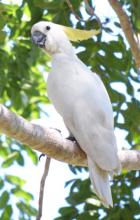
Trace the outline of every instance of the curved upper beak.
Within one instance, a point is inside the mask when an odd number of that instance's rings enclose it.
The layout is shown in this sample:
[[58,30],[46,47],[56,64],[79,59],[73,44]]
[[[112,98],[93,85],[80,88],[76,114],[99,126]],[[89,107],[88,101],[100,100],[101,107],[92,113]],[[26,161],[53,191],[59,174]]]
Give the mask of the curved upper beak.
[[39,31],[34,31],[32,34],[31,38],[32,38],[33,43],[34,43],[38,46],[42,48],[45,47],[46,35]]

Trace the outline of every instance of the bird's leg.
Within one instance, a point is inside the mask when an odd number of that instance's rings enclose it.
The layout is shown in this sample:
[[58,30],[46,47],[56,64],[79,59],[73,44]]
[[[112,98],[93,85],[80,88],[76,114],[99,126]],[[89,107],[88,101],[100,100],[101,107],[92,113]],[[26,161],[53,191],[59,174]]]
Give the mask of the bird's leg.
[[69,133],[68,137],[66,137],[66,139],[71,141],[77,143],[77,141],[71,131],[67,125],[65,121],[64,122],[64,123]]
[[[61,135],[61,130],[58,130],[60,129],[50,127],[50,129],[51,129],[58,131]],[[43,154],[43,153],[39,155],[39,160],[43,157],[47,155],[45,154]]]

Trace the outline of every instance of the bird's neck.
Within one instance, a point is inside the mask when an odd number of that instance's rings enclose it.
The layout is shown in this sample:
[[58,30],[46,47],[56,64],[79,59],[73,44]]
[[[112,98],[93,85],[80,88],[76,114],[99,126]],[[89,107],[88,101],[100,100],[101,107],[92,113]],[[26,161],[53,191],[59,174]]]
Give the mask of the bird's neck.
[[62,41],[57,43],[57,49],[54,50],[52,54],[51,52],[51,56],[54,57],[58,55],[58,54],[62,54],[70,57],[76,57],[75,51],[73,46],[72,46],[71,42],[66,39],[63,39],[63,43]]
[[75,52],[73,47],[72,50],[66,50],[68,51],[63,50],[65,51],[61,50],[61,52],[59,52],[52,54],[52,62],[55,62],[57,60],[58,61],[59,59],[60,62],[66,60],[64,59],[71,61],[69,60],[73,60],[78,59],[77,54],[76,56]]
[[63,51],[60,53],[56,53],[52,55],[52,67],[56,66],[54,67],[59,66],[59,68],[62,64],[62,67],[65,63],[67,64],[73,62],[77,61],[76,60],[78,61],[79,59],[75,53],[74,49],[73,48],[73,52],[69,51],[65,52],[65,50],[63,53]]

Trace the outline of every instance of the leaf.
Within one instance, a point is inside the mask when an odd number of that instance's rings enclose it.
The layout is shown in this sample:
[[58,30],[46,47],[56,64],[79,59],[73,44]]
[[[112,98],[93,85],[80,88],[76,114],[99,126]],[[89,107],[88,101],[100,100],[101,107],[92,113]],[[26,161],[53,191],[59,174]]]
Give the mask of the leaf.
[[0,31],[0,40],[3,41],[6,37],[6,33],[4,31]]
[[7,158],[2,164],[3,169],[4,168],[8,168],[7,167],[11,166],[18,157],[18,152],[14,152],[10,154]]
[[6,147],[0,146],[0,156],[4,158],[6,158],[8,155],[8,148]]
[[77,180],[78,179],[72,179],[66,182],[65,183],[65,187],[66,187]]
[[33,200],[33,195],[32,194],[27,192],[23,190],[18,187],[15,188],[10,191],[15,195],[15,196],[20,198],[25,199],[25,201],[29,202],[29,201]]
[[28,155],[31,159],[34,164],[37,165],[38,161],[38,157],[37,153],[33,150],[31,148],[27,147],[26,150],[26,151]]
[[19,177],[11,175],[6,175],[5,177],[8,182],[15,185],[20,186],[22,186],[27,182]]
[[24,166],[24,158],[20,152],[18,152],[18,156],[16,160],[20,166]]
[[121,27],[120,23],[116,22],[113,23],[119,28],[121,28]]
[[77,172],[75,166],[68,164],[70,165],[68,165],[71,171],[75,174],[77,174]]
[[113,33],[113,30],[112,29],[108,27],[104,27],[103,30],[108,33]]
[[6,204],[8,203],[9,199],[9,193],[6,191],[4,191],[0,197],[0,209],[4,209]]
[[13,212],[12,207],[11,205],[6,205],[2,214],[0,218],[0,220],[4,220],[13,219],[11,217]]
[[75,213],[76,215],[78,210],[74,207],[64,207],[59,209],[59,213],[65,216],[68,216],[72,214],[74,217]]
[[26,213],[29,217],[32,216],[36,216],[37,214],[37,213],[36,209],[32,207],[32,206],[28,204],[28,205],[22,202],[20,202],[16,203],[17,206],[21,212]]
[[2,178],[0,176],[0,190],[3,188],[4,184],[4,182]]
[[87,197],[87,195],[82,193],[76,192],[71,192],[70,196],[66,198],[66,200],[69,204],[74,205],[82,204],[86,199]]
[[95,212],[93,216],[93,214],[90,214],[90,212],[86,212],[88,211],[84,212],[80,214],[77,216],[77,220],[87,220],[85,219],[89,220],[98,219],[99,216],[97,215],[95,218]]

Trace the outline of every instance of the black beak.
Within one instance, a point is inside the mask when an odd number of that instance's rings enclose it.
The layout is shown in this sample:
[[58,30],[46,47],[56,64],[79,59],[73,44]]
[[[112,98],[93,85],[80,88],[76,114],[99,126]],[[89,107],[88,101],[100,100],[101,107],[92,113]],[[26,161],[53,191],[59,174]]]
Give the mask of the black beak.
[[34,31],[36,32],[33,32],[32,37],[33,44],[34,43],[38,46],[42,48],[45,47],[46,35],[38,31]]

